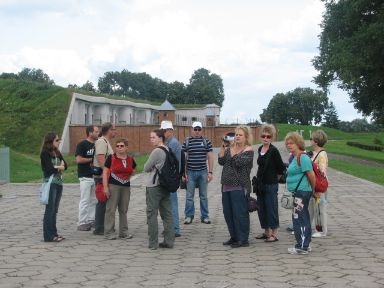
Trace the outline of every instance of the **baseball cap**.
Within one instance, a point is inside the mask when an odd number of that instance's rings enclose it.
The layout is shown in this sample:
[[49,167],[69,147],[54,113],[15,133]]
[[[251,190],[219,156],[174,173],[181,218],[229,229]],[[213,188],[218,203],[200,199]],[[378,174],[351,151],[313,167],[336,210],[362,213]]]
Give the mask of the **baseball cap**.
[[192,128],[198,127],[202,128],[203,127],[201,122],[197,121],[195,121],[194,123],[193,121]]
[[161,124],[160,129],[164,129],[164,130],[168,129],[172,129],[172,130],[174,129],[171,121],[170,121],[165,120],[161,122]]

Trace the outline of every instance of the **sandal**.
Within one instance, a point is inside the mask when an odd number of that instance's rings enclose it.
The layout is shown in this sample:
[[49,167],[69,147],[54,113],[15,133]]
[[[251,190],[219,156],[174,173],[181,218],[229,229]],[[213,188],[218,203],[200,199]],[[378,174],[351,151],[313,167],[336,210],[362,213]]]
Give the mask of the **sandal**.
[[60,241],[62,241],[66,238],[62,235],[58,235],[56,236],[59,240],[60,238]]
[[269,237],[264,240],[264,242],[274,242],[279,241],[277,237],[273,235]]
[[264,233],[261,234],[255,237],[257,239],[268,239],[268,236]]
[[57,236],[53,238],[52,241],[53,242],[60,242],[64,239],[59,237],[59,236]]

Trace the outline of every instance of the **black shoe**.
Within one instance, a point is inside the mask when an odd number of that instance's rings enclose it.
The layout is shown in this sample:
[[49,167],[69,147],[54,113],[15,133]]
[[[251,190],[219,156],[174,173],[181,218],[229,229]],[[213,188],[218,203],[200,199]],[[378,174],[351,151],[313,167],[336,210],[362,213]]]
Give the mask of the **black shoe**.
[[94,230],[93,233],[95,235],[104,235],[104,231],[100,231]]
[[236,242],[236,241],[231,238],[225,242],[221,243],[226,246],[227,246],[232,244]]
[[170,245],[166,243],[162,242],[160,244],[159,242],[159,247],[162,248],[173,248],[173,245]]
[[247,241],[237,241],[239,242],[235,242],[231,244],[232,249],[233,248],[248,247],[249,247],[249,242]]
[[179,233],[175,233],[175,237],[181,237],[181,234]]

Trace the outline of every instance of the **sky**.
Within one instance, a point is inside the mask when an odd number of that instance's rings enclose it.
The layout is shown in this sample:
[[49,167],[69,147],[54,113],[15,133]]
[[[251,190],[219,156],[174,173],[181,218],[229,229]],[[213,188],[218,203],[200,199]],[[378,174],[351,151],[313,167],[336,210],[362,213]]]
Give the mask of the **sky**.
[[[310,61],[318,54],[320,27],[324,6],[320,0],[143,0],[0,0],[0,30],[2,42],[0,46],[0,73],[18,73],[24,68],[42,69],[58,85],[66,87],[70,84],[82,85],[89,80],[97,87],[98,80],[105,72],[126,70],[136,73],[144,72],[168,82],[180,81],[186,84],[197,69],[204,68],[220,76],[223,80],[225,98],[221,112],[221,124],[235,122],[244,123],[254,120],[260,120],[259,116],[268,105],[274,95],[291,91],[298,87],[318,88],[312,81],[317,72]],[[349,95],[333,86],[328,97],[336,107],[340,120],[347,121],[362,117],[349,101]]]

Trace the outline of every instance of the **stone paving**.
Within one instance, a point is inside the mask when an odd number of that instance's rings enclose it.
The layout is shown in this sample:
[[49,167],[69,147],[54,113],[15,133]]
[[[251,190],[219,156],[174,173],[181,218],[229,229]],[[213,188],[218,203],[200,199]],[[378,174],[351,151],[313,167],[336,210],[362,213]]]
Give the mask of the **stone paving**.
[[[144,174],[137,175],[133,181],[131,200],[128,213],[129,231],[134,237],[128,240],[106,240],[89,232],[76,232],[79,195],[78,184],[65,184],[58,217],[58,230],[67,239],[59,243],[46,243],[42,241],[42,220],[44,207],[38,203],[37,194],[38,184],[10,184],[0,185],[0,217],[0,288],[11,287],[63,287],[67,288],[88,287],[197,287],[201,288],[264,287],[384,287],[384,187],[334,170],[329,169],[330,186],[329,191],[329,236],[312,240],[312,252],[308,255],[289,255],[286,249],[294,244],[293,236],[284,230],[290,222],[290,210],[280,209],[280,220],[281,228],[278,242],[266,243],[253,237],[261,231],[256,213],[251,213],[251,224],[250,247],[234,249],[223,246],[222,242],[229,238],[222,212],[220,189],[220,167],[216,164],[213,182],[209,184],[209,207],[212,224],[208,225],[196,221],[189,225],[182,224],[182,237],[176,239],[174,249],[159,249],[154,251],[147,249],[147,230],[145,210]],[[180,189],[178,193],[180,214],[182,220],[186,192]],[[279,195],[283,193],[284,185],[280,186]],[[199,219],[199,208],[194,216]],[[282,149],[282,153],[286,158],[286,150]],[[196,195],[197,209],[199,202]]]

